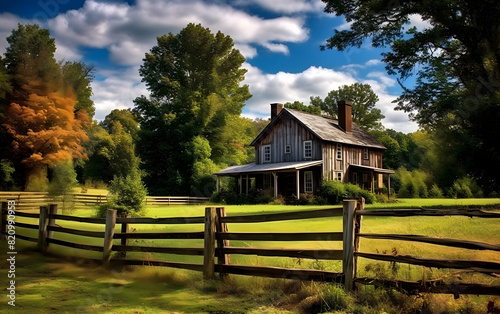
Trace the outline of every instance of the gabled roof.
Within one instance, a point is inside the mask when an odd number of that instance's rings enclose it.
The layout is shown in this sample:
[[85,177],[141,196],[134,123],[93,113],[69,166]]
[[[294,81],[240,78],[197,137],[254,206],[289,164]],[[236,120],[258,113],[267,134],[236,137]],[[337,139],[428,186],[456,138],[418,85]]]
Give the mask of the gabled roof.
[[346,133],[339,125],[338,120],[307,113],[301,111],[285,108],[283,108],[278,116],[271,121],[258,135],[251,144],[253,146],[266,134],[273,128],[277,121],[285,115],[289,115],[315,135],[321,140],[373,148],[386,149],[385,147],[354,123],[352,123],[352,133]]
[[244,174],[249,173],[253,173],[260,172],[260,173],[284,171],[297,170],[313,166],[320,165],[323,163],[322,160],[318,160],[314,161],[307,161],[291,162],[271,163],[259,164],[257,165],[254,163],[243,165],[232,166],[215,173],[213,174],[220,176],[227,176]]

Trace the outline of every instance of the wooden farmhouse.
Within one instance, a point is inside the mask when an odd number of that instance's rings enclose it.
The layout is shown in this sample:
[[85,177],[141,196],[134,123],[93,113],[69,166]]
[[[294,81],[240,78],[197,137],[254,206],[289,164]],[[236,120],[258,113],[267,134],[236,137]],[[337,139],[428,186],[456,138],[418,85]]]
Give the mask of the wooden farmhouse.
[[386,148],[352,122],[351,103],[346,101],[341,101],[338,105],[338,120],[324,117],[286,108],[281,104],[271,104],[271,121],[250,144],[255,147],[255,163],[229,167],[216,173],[217,179],[217,190],[219,191],[220,176],[231,176],[237,178],[240,193],[247,193],[252,188],[261,189],[274,188],[274,197],[282,196],[299,198],[301,193],[313,193],[320,185],[322,180],[336,180],[357,184],[364,189],[374,192],[376,188],[383,188],[383,175],[386,174],[390,183],[390,176],[394,171],[383,168],[382,153]]

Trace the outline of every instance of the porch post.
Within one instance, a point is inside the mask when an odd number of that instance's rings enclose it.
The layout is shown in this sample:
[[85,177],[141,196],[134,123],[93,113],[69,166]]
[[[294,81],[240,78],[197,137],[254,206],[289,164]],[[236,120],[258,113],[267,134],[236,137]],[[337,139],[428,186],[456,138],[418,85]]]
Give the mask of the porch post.
[[220,177],[218,176],[216,176],[216,189],[217,193],[220,193]]
[[274,198],[277,199],[278,195],[278,177],[276,173],[277,172],[272,172],[274,180]]
[[296,175],[296,198],[299,199],[300,197],[300,178],[299,171],[297,168]]
[[246,193],[248,196],[249,188],[249,176],[247,173],[246,178]]

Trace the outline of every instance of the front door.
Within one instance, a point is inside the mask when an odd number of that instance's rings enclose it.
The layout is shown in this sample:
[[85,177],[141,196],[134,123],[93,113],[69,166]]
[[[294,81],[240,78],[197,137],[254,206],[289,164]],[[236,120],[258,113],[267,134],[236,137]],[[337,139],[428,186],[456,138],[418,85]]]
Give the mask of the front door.
[[296,194],[296,174],[294,173],[284,173],[282,175],[284,182],[282,181],[283,182],[284,192],[284,196],[291,196]]

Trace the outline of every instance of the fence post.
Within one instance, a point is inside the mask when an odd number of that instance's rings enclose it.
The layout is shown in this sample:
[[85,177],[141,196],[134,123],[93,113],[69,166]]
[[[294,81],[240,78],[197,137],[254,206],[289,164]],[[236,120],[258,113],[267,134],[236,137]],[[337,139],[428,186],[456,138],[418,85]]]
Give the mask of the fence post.
[[48,207],[44,206],[40,206],[39,225],[38,247],[38,249],[43,253],[45,253],[47,248],[48,224]]
[[[360,237],[357,235],[360,233],[361,229],[361,225],[363,216],[361,215],[357,215],[355,211],[354,216],[355,221],[354,238],[354,252],[358,252],[359,251],[360,243]],[[360,210],[364,210],[365,206],[365,199],[362,197],[360,197],[357,202],[356,211]],[[354,258],[354,277],[356,276],[357,272],[357,264],[358,258],[356,255]]]
[[0,221],[1,219],[0,225],[1,223],[1,228],[0,233],[2,234],[6,234],[7,232],[7,217],[8,203],[6,202],[2,202],[1,206]]
[[113,209],[109,209],[107,210],[106,219],[105,234],[104,238],[103,253],[103,262],[105,263],[109,263],[111,256],[115,226],[116,222],[117,211]]
[[[48,226],[55,226],[55,218],[49,217],[57,214],[58,206],[57,204],[50,204],[48,214],[49,214],[48,219]],[[52,239],[54,231],[52,231],[48,230],[47,235],[47,239]],[[51,244],[47,243],[46,246],[47,247]]]
[[[128,233],[129,231],[129,224],[126,222],[122,222],[121,227],[121,233],[124,234]],[[126,246],[128,241],[129,240],[125,237],[121,239],[121,245],[122,245]],[[121,254],[122,257],[126,257],[126,251],[122,251]],[[129,213],[128,215],[127,213],[126,218],[130,218],[131,217]]]
[[350,292],[353,288],[354,270],[354,227],[355,223],[354,216],[356,204],[356,200],[344,200],[343,203],[343,271],[345,279],[345,289]]
[[[229,240],[225,240],[217,239],[218,255],[218,264],[225,265],[230,265],[230,255],[225,253],[225,248],[229,246]],[[227,224],[222,222],[221,218],[226,216],[226,211],[225,207],[216,207],[216,232],[221,233],[228,232]],[[228,275],[222,271],[220,274],[220,278],[223,279]]]
[[215,246],[216,224],[216,207],[206,207],[205,212],[205,220],[204,243],[204,254],[203,275],[204,279],[215,279],[215,270],[214,272],[215,264]]

